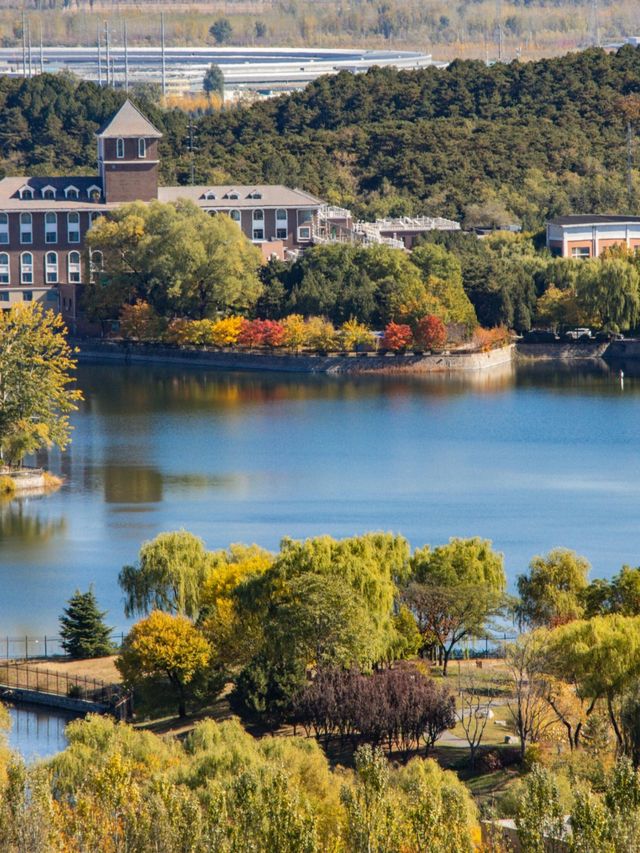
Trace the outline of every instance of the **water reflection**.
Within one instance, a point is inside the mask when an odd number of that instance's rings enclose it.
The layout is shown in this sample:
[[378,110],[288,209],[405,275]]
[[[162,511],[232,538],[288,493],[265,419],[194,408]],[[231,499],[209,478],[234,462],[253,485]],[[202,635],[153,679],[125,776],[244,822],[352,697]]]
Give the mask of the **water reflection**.
[[0,501],[0,544],[9,540],[18,540],[25,546],[40,547],[45,546],[51,538],[64,535],[67,525],[65,517],[60,516],[51,519],[40,514],[40,510],[45,508],[44,502],[47,496],[41,496]]
[[9,705],[9,711],[11,722],[11,728],[9,734],[9,746],[20,753],[27,762],[32,762],[40,758],[46,758],[56,754],[66,747],[65,727],[76,715],[55,709],[48,709],[38,706],[22,705],[18,707]]

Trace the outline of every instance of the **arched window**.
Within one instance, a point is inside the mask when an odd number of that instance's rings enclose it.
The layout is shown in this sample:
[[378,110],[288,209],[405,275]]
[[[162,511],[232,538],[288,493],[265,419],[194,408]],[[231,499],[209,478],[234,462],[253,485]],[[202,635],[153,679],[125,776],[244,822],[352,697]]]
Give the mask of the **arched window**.
[[91,185],[87,190],[87,195],[89,199],[95,202],[100,201],[102,193],[100,187],[96,185]]
[[56,195],[55,187],[49,185],[43,188],[41,192],[44,199],[48,199],[50,200],[55,199]]
[[80,243],[80,216],[78,212],[73,212],[67,214],[67,238],[69,243]]
[[123,137],[116,140],[116,158],[120,159],[124,158],[125,154],[125,146]]
[[0,213],[0,243],[5,245],[9,244],[9,219],[8,214],[4,213]]
[[20,216],[20,240],[21,244],[30,244],[33,242],[33,238],[32,215],[29,213],[22,213]]
[[34,192],[32,188],[28,187],[24,187],[19,191],[20,199],[34,199]]
[[70,199],[77,200],[79,197],[79,190],[74,186],[70,186],[65,189],[65,198]]
[[58,239],[57,224],[57,215],[53,212],[47,212],[45,215],[45,243],[50,244],[56,244]]
[[81,266],[80,253],[76,251],[71,251],[68,256],[68,281],[71,283],[80,283],[81,279]]
[[216,198],[216,194],[212,191],[207,191],[204,195],[205,200],[215,200]]
[[288,217],[286,209],[276,209],[276,239],[287,239],[288,235]]
[[90,251],[89,260],[89,265],[90,281],[94,281],[94,275],[101,271],[103,267],[103,255],[100,250]]
[[229,215],[231,219],[239,224],[241,223],[241,215],[240,211],[236,209],[233,209],[229,211]]
[[29,252],[25,252],[21,254],[20,261],[20,280],[22,284],[33,284],[33,255]]
[[252,240],[264,240],[264,213],[262,209],[253,210],[253,219]]
[[102,214],[98,212],[90,212],[89,215],[89,227],[91,228],[93,225]]
[[142,138],[138,138],[138,158],[146,158],[146,139]]
[[10,284],[10,266],[9,255],[6,253],[0,253],[0,284]]
[[45,282],[48,284],[54,284],[58,282],[58,256],[56,252],[48,252],[45,256]]

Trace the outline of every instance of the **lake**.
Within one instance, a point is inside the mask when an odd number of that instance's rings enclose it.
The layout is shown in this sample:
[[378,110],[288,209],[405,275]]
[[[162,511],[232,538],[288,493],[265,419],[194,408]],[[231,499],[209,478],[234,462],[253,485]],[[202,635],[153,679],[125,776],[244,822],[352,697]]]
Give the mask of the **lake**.
[[67,743],[64,731],[68,722],[78,716],[63,711],[34,706],[23,706],[17,707],[9,706],[9,712],[11,720],[11,728],[8,735],[9,746],[20,754],[28,762],[51,757],[65,748]]
[[186,528],[203,537],[209,548],[221,548],[232,542],[255,542],[274,549],[282,536],[349,535],[379,528],[403,533],[415,545],[443,543],[451,536],[487,536],[504,555],[511,583],[534,555],[559,545],[577,549],[592,562],[595,574],[610,575],[624,563],[640,564],[640,378],[627,374],[623,387],[616,372],[600,366],[556,368],[537,365],[450,376],[404,377],[336,377],[271,374],[225,374],[201,369],[144,365],[83,365],[78,378],[86,399],[74,420],[74,441],[68,452],[38,459],[67,481],[56,494],[0,505],[0,655],[4,637],[57,633],[57,617],[73,591],[93,585],[111,626],[126,629],[117,577],[120,567],[135,560],[141,543],[163,530]]

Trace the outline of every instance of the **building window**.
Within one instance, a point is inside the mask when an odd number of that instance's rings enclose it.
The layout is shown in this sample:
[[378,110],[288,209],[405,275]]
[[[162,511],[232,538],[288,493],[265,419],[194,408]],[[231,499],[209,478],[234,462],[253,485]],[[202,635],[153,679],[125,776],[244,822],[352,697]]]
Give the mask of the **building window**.
[[101,188],[96,185],[91,185],[87,190],[87,195],[90,200],[94,202],[99,202],[101,198]]
[[93,282],[94,276],[102,270],[103,266],[103,255],[100,250],[90,251],[89,260],[89,267],[90,281]]
[[33,284],[33,256],[29,251],[21,254],[20,263],[20,280],[22,284]]
[[116,158],[120,159],[124,158],[125,154],[125,146],[123,137],[116,140]]
[[22,297],[24,302],[32,302],[33,300],[33,292],[31,291],[23,291],[22,293]]
[[262,195],[263,194],[258,191],[252,191],[248,196],[249,199],[262,199]]
[[5,245],[9,244],[9,219],[8,214],[4,213],[0,213],[0,243]]
[[264,240],[264,211],[259,209],[253,211],[253,233],[252,240]]
[[301,226],[298,230],[298,237],[299,241],[307,241],[311,239],[311,230],[310,226]]
[[57,226],[57,215],[52,212],[45,213],[45,243],[50,244],[56,244],[58,239]]
[[0,302],[9,302],[9,293],[6,291],[2,292],[0,292]]
[[75,212],[67,214],[67,238],[69,243],[80,243],[80,217],[79,213]]
[[21,244],[31,244],[33,241],[32,216],[30,213],[22,213],[20,216],[20,240]]
[[65,198],[75,200],[79,199],[79,193],[78,189],[74,186],[70,186],[65,189]]
[[58,282],[58,256],[56,252],[47,252],[45,258],[45,282],[48,284],[54,284]]
[[71,251],[68,256],[68,281],[71,283],[80,283],[81,279],[81,268],[80,253],[76,251]]
[[146,158],[146,139],[142,138],[138,138],[138,158]]
[[231,200],[236,200],[240,199],[238,193],[234,191],[235,192],[228,193],[225,197]]
[[6,253],[0,253],[0,284],[10,284],[10,266],[9,255]]
[[276,239],[287,239],[288,235],[288,217],[286,209],[276,209]]
[[216,194],[212,191],[207,191],[204,195],[204,199],[207,200],[215,200],[216,198]]
[[55,188],[51,186],[47,186],[42,189],[42,198],[51,200],[56,198],[56,194]]
[[97,212],[90,212],[89,215],[89,227],[90,229],[93,225],[102,214]]
[[571,252],[571,257],[575,259],[586,259],[590,258],[590,251],[589,247],[572,247]]
[[34,192],[32,188],[28,187],[24,187],[19,191],[20,199],[34,199]]
[[239,210],[235,209],[229,211],[229,215],[231,219],[239,224],[241,223],[241,214]]

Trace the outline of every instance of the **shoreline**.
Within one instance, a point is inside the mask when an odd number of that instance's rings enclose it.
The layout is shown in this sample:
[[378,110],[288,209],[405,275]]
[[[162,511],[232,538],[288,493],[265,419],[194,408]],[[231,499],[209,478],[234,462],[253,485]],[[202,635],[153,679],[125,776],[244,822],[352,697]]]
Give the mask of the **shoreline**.
[[369,353],[338,354],[334,355],[224,351],[199,348],[175,348],[162,345],[126,343],[107,341],[77,341],[79,363],[105,362],[178,364],[217,369],[262,372],[351,375],[358,374],[415,374],[489,370],[510,363],[514,360],[515,348],[513,344],[486,352],[416,355],[418,354],[381,355]]

